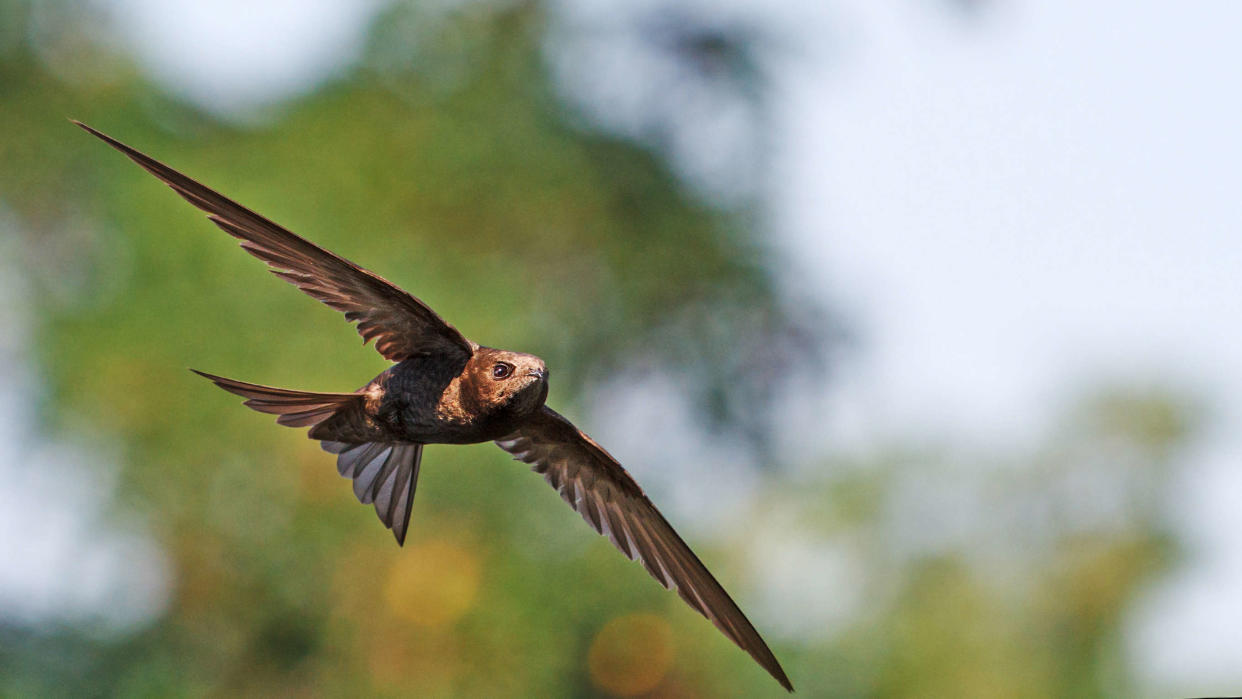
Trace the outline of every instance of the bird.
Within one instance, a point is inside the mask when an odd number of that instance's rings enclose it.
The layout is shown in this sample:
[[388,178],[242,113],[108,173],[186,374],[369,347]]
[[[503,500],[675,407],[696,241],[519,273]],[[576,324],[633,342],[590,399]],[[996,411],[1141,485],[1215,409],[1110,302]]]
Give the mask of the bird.
[[406,536],[425,444],[471,444],[491,441],[542,476],[587,523],[631,560],[639,560],[650,575],[710,621],[791,693],[794,685],[754,626],[620,463],[593,439],[547,405],[549,369],[536,355],[483,346],[468,339],[422,301],[383,278],[307,240],[149,156],[81,122],[70,121],[116,149],[203,212],[211,222],[237,240],[245,251],[267,264],[270,271],[343,315],[392,365],[356,391],[328,393],[286,389],[240,381],[190,369],[222,389],[246,399],[243,404],[261,413],[274,414],[279,425],[308,429],[307,435],[336,457],[337,472],[352,480],[354,494],[361,503],[370,504],[401,546]]

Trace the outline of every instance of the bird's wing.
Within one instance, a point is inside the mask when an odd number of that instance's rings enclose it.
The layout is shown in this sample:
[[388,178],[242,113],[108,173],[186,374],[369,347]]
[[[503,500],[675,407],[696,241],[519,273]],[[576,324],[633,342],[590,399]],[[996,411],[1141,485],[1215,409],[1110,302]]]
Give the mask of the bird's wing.
[[473,345],[424,303],[381,277],[308,241],[179,172],[87,125],[74,121],[79,126],[120,151],[202,211],[220,228],[241,241],[241,247],[270,266],[273,273],[297,286],[308,295],[345,314],[347,320],[355,323],[365,343],[374,339],[377,350],[387,359],[396,362],[417,354],[445,354],[459,357],[463,363],[472,355]]
[[325,451],[338,454],[337,468],[340,474],[353,479],[355,496],[364,504],[373,504],[380,521],[393,531],[399,545],[403,545],[407,530],[421,464],[423,445],[416,443],[365,443],[357,444],[325,440],[320,442]]
[[514,433],[496,441],[498,445],[519,460],[531,464],[596,531],[607,536],[618,549],[631,559],[639,559],[651,575],[667,588],[675,588],[683,600],[706,617],[727,636],[748,653],[786,689],[792,692],[792,685],[776,659],[758,633],[726,592],[660,513],[625,469],[597,443],[562,416],[545,406],[530,418]]

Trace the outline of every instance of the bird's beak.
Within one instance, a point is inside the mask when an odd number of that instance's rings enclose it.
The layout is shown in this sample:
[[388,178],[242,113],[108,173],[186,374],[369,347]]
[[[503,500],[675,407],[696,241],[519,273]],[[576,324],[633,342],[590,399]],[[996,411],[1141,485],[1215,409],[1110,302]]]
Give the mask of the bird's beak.
[[533,376],[538,378],[542,380],[546,380],[548,373],[547,369],[533,369],[528,372],[528,376]]

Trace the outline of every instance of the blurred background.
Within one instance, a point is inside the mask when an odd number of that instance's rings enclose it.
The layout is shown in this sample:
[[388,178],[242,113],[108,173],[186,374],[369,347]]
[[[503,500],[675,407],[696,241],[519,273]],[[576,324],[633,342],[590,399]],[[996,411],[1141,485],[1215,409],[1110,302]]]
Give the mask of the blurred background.
[[165,187],[65,121],[76,117],[142,149],[417,294],[477,342],[541,354],[553,369],[550,399],[626,464],[762,631],[803,696],[1158,696],[1238,693],[1242,680],[1242,296],[1240,91],[1242,5],[1231,3],[956,1],[285,0],[213,2],[0,0],[0,696],[779,696],[780,688],[743,653],[589,529],[544,482],[491,445],[428,448],[406,548],[400,550],[312,441],[248,410],[185,369],[310,390],[352,390],[386,366],[337,315],[277,280]]

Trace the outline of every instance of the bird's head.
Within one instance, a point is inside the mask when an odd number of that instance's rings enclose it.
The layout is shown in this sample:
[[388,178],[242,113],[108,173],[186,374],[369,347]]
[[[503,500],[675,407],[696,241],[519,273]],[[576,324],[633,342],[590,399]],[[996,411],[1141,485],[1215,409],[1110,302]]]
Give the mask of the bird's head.
[[546,399],[548,390],[548,372],[545,362],[535,355],[483,347],[479,347],[475,352],[467,368],[475,399],[492,410],[503,410],[519,415],[525,415],[541,407]]

